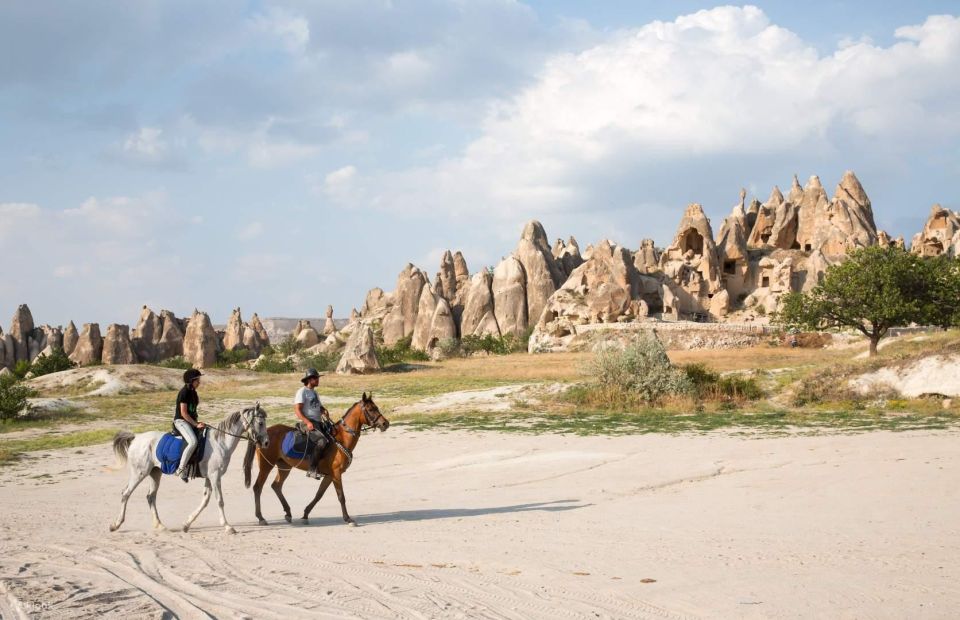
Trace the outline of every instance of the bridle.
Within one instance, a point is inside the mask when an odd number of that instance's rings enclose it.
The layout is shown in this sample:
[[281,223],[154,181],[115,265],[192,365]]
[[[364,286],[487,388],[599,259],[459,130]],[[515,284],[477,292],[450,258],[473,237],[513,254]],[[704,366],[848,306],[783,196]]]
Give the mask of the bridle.
[[265,421],[267,416],[266,412],[261,409],[259,402],[257,402],[254,408],[248,409],[243,412],[249,411],[253,412],[249,420],[245,420],[243,428],[240,434],[231,433],[225,430],[216,429],[217,431],[225,435],[257,443],[257,438],[252,436],[251,432],[253,423],[256,418],[259,418]]
[[353,437],[357,437],[359,432],[376,428],[378,423],[383,419],[383,414],[376,410],[376,417],[371,422],[371,414],[367,402],[361,401],[361,411],[363,415],[363,421],[358,431],[356,431],[345,424],[345,416],[338,421],[337,424],[343,427],[346,432]]
[[[345,423],[346,415],[339,420],[335,426],[341,426],[345,432],[353,437],[357,438],[360,432],[375,428],[378,423],[383,419],[383,414],[376,410],[376,417],[371,422],[371,414],[366,401],[360,401],[361,409],[363,416],[363,420],[357,432]],[[345,457],[348,460],[344,471],[352,464],[353,457],[351,450],[342,444],[335,436],[331,435],[331,438],[336,446]]]

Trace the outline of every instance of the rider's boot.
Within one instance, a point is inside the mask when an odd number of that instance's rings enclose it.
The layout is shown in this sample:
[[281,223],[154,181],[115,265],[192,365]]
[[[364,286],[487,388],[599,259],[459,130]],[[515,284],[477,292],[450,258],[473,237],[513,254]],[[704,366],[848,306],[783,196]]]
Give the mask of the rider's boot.
[[321,453],[322,451],[318,448],[314,448],[310,464],[307,474],[307,478],[320,479],[322,476],[318,470]]

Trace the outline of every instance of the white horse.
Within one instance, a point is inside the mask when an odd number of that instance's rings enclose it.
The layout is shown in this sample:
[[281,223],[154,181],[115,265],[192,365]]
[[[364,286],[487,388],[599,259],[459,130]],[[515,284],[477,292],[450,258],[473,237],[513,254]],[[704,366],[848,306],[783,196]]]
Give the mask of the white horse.
[[[225,516],[221,480],[229,465],[231,456],[242,437],[265,448],[270,443],[266,428],[266,412],[262,410],[258,402],[254,407],[235,412],[220,423],[214,431],[209,433],[199,466],[200,474],[205,480],[204,494],[200,505],[188,518],[182,526],[185,533],[208,503],[212,492],[216,495],[220,516],[220,524],[227,533],[235,533],[234,528],[228,524]],[[113,442],[113,448],[120,464],[128,462],[129,480],[121,495],[121,506],[118,518],[110,527],[110,532],[115,531],[123,524],[128,499],[143,479],[149,475],[151,480],[147,500],[152,512],[154,529],[165,530],[160,520],[156,504],[157,492],[162,475],[159,462],[156,456],[156,446],[165,433],[158,431],[147,432],[136,435],[127,431],[117,432]]]

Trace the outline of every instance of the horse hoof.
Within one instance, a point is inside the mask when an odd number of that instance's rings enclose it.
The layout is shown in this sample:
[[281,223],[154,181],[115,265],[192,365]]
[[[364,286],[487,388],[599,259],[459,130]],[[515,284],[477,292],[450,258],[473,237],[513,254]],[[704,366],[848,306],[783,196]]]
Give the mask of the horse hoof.
[[156,523],[158,524],[155,524],[154,528],[157,532],[161,532],[166,531],[166,527],[161,523]]
[[119,530],[120,525],[116,524],[111,524],[109,528],[110,533],[111,532],[115,532],[118,528]]
[[292,517],[290,514],[286,514],[284,518],[288,524],[291,523],[292,523]]
[[186,533],[189,531],[190,525],[186,524],[184,524],[182,528],[182,530],[185,534]]
[[225,527],[225,532],[228,534],[236,534],[236,530],[231,526],[230,527],[229,525]]
[[304,526],[305,525],[309,524],[309,519],[305,517],[301,518],[301,522]]
[[356,521],[351,520],[346,522],[346,525],[350,527],[357,527],[358,525]]
[[264,519],[260,518],[262,519],[259,519],[258,524],[262,526],[268,525],[268,522]]

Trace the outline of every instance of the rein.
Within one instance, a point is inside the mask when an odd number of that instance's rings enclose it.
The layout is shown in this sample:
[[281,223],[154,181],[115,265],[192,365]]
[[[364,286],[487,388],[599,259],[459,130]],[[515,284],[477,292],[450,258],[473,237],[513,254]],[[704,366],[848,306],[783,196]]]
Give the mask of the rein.
[[249,429],[253,423],[253,419],[258,417],[266,419],[266,415],[262,411],[259,413],[254,413],[251,417],[249,421],[245,422],[243,429],[240,434],[231,433],[225,430],[217,429],[213,429],[217,432],[229,436],[238,438],[242,440],[251,441],[256,441],[255,439],[251,439],[249,435]]
[[[334,426],[341,426],[343,430],[353,437],[357,438],[359,434],[365,430],[373,429],[376,421],[371,422],[369,412],[365,403],[361,405],[361,411],[363,415],[363,419],[358,432],[346,425],[345,420],[346,416],[342,417]],[[334,443],[347,459],[347,467],[351,466],[353,458],[352,452],[339,442],[336,437],[330,436]],[[377,418],[382,417],[380,414]]]

